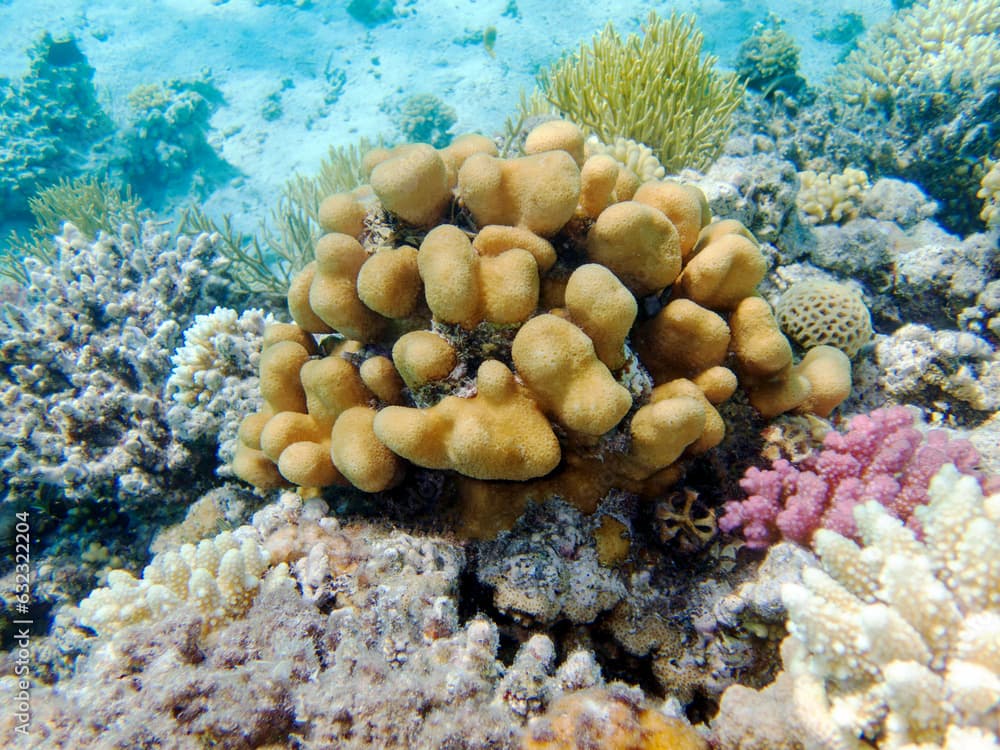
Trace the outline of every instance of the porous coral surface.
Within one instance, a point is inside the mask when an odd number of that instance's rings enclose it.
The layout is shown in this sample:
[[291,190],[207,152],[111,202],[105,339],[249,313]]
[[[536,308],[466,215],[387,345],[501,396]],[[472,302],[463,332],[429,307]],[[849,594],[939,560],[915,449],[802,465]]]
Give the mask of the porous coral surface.
[[[756,407],[769,416],[792,409],[829,413],[850,390],[850,366],[845,356],[825,346],[814,350],[793,370],[791,351],[765,302],[752,296],[766,266],[753,234],[735,220],[713,222],[701,191],[678,182],[639,181],[627,168],[599,154],[584,161],[584,134],[570,123],[554,121],[537,126],[525,140],[526,156],[500,159],[488,138],[462,136],[442,150],[415,143],[368,154],[372,185],[341,197],[341,210],[330,214],[312,263],[290,284],[289,307],[297,325],[269,328],[259,370],[264,409],[244,421],[234,467],[237,475],[264,489],[287,483],[310,487],[350,484],[371,493],[399,486],[412,466],[456,472],[467,515],[491,513],[481,500],[493,492],[517,509],[529,498],[556,492],[589,511],[613,487],[647,494],[676,480],[683,459],[704,453],[722,441],[726,427],[716,408],[733,394],[739,373]],[[669,299],[651,300],[670,286]]]

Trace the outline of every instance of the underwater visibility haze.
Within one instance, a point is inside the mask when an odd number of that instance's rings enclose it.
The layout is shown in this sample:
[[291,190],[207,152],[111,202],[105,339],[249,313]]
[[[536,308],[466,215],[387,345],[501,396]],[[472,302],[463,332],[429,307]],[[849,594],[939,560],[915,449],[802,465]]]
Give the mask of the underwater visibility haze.
[[711,0],[553,4],[535,0],[192,0],[123,4],[77,0],[0,0],[0,747],[20,748],[582,750],[980,750],[1000,746],[1000,0]]

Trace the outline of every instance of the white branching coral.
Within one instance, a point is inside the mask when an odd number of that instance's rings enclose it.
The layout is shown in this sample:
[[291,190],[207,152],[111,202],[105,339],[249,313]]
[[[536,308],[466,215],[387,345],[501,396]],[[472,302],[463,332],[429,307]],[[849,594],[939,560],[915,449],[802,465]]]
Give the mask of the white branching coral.
[[846,100],[858,103],[891,103],[903,91],[928,80],[935,89],[942,90],[962,86],[978,91],[987,87],[1000,70],[1000,0],[929,0],[897,13],[885,24],[869,33],[839,67],[833,83],[842,90]]
[[915,510],[923,531],[923,541],[873,501],[854,510],[863,547],[829,530],[818,531],[812,541],[824,567],[805,569],[802,583],[783,586],[790,636],[783,649],[786,669],[794,679],[794,713],[808,748],[882,748],[891,750],[997,748],[1000,723],[1000,493],[985,498],[977,481],[946,464],[929,485],[930,504]]
[[265,326],[274,322],[273,317],[253,308],[240,314],[229,308],[216,307],[211,314],[196,316],[193,324],[184,333],[184,345],[178,348],[171,358],[173,369],[167,382],[166,393],[175,401],[191,407],[211,401],[227,384],[227,378],[245,378],[248,373],[255,373],[258,366],[260,342]]
[[847,167],[842,174],[832,174],[807,170],[799,173],[801,186],[796,199],[797,205],[806,223],[813,224],[837,223],[857,217],[862,202],[870,186],[867,174],[862,170]]
[[980,217],[987,227],[993,227],[1000,226],[1000,161],[992,163],[988,172],[984,174],[980,184],[980,189],[977,193],[977,197],[983,200],[983,207]]
[[605,154],[609,155],[632,171],[643,182],[655,179],[661,179],[665,176],[666,171],[650,147],[631,139],[616,136],[613,143],[605,144],[595,136],[590,136],[586,142],[586,155]]
[[246,614],[265,580],[271,586],[288,577],[287,567],[283,564],[269,570],[270,555],[257,540],[255,530],[245,526],[235,533],[226,531],[213,538],[156,555],[138,580],[125,570],[112,570],[107,577],[107,586],[94,590],[80,605],[79,622],[104,636],[113,635],[124,627],[154,621],[181,607],[193,608],[201,615],[206,630]]
[[172,402],[165,417],[174,435],[185,443],[214,442],[219,444],[219,457],[223,465],[228,465],[235,450],[235,439],[241,419],[260,407],[258,372],[264,328],[275,321],[272,316],[256,309],[247,310],[239,314],[233,309],[216,307],[211,314],[197,316],[191,326],[184,331],[184,345],[178,348],[171,357],[173,368],[165,388],[165,395]]

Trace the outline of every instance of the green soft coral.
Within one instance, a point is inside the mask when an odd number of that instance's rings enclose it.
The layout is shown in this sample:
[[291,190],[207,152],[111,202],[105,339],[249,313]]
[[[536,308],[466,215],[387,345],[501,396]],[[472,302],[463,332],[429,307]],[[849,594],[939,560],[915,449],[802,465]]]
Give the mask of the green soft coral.
[[593,40],[540,74],[537,81],[548,101],[567,118],[608,144],[621,136],[649,145],[669,173],[686,167],[705,168],[719,155],[731,130],[731,115],[742,99],[743,88],[736,78],[715,71],[716,57],[701,54],[703,38],[691,17],[673,14],[666,20],[651,12],[641,35],[631,34],[623,39],[610,23]]

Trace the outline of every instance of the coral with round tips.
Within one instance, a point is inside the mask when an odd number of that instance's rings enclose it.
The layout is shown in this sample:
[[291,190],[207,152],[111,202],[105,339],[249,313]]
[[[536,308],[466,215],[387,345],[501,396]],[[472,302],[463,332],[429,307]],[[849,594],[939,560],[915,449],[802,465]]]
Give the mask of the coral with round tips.
[[586,435],[597,436],[609,432],[625,415],[631,406],[632,399],[627,390],[618,383],[598,357],[591,339],[575,325],[550,313],[530,319],[517,333],[511,351],[517,373],[544,409],[566,428]]
[[591,261],[606,266],[638,297],[656,293],[673,283],[681,269],[681,257],[678,233],[672,222],[659,210],[635,201],[626,201],[611,205],[599,215],[587,238],[587,255]]
[[706,198],[699,188],[670,181],[649,181],[642,184],[632,197],[634,201],[648,205],[661,211],[677,228],[682,258],[686,258],[691,254],[702,230],[711,221],[711,212]]
[[732,309],[746,298],[754,294],[757,285],[763,278],[766,272],[766,263],[756,243],[738,233],[729,233],[717,237],[696,251],[680,275],[679,284],[685,295],[695,302],[711,309]]
[[732,334],[732,348],[741,371],[752,378],[765,379],[776,376],[792,364],[792,352],[789,343],[782,334],[766,301],[759,297],[747,297],[738,304],[730,317],[729,323]]
[[362,265],[358,273],[356,285],[359,299],[367,307],[383,316],[396,319],[405,318],[414,313],[421,299],[422,290],[417,260],[417,249],[405,245],[398,248],[385,248],[368,257]]
[[326,197],[321,201],[318,211],[318,222],[321,229],[326,233],[342,233],[358,238],[364,229],[364,224],[367,214],[367,207],[352,193],[338,193]]
[[443,379],[452,371],[458,362],[455,350],[444,338],[430,331],[413,331],[400,337],[392,348],[392,359],[401,377],[410,389],[417,389],[429,382]]
[[397,484],[404,477],[404,468],[402,460],[384,445],[377,437],[374,430],[375,410],[367,406],[355,406],[343,412],[334,424],[330,441],[330,450],[334,465],[352,485],[366,492],[381,492]]
[[396,454],[426,468],[451,469],[477,479],[500,479],[520,481],[546,475],[560,462],[561,450],[550,425],[533,400],[523,392],[506,366],[496,360],[488,360],[479,367],[476,380],[477,392],[473,398],[447,397],[432,407],[425,409],[390,406],[378,412],[374,420],[374,431],[379,440]]
[[539,289],[538,267],[533,254],[516,246],[496,255],[480,257],[464,232],[454,225],[443,224],[430,231],[421,244],[417,259],[420,276],[424,283],[426,299],[435,320],[471,328],[483,321],[499,324],[517,323],[527,319],[537,306]]
[[573,158],[566,151],[556,150],[508,160],[500,159],[481,153],[473,154],[463,164],[458,174],[457,194],[462,204],[468,209],[479,226],[494,224],[522,227],[543,237],[553,236],[572,218],[577,206],[580,190],[579,168]]
[[659,311],[655,316],[637,325],[633,343],[643,361],[649,363],[648,368],[655,382],[659,383],[679,377],[693,377],[713,367],[721,366],[726,358],[730,343],[730,328],[721,316],[687,299],[674,299]]
[[[269,386],[277,401],[248,423],[234,465],[239,475],[271,488],[286,479],[312,487],[349,481],[365,490],[392,487],[408,464],[455,472],[466,528],[496,529],[500,523],[470,520],[467,514],[493,512],[503,518],[540,493],[558,493],[590,512],[611,488],[650,495],[682,477],[686,461],[720,443],[726,429],[717,407],[732,395],[740,378],[761,410],[774,413],[802,406],[813,386],[801,373],[815,373],[818,387],[808,407],[826,412],[846,393],[849,377],[825,377],[836,369],[826,355],[792,370],[791,350],[762,299],[753,297],[764,264],[759,245],[742,223],[723,220],[708,225],[707,204],[700,190],[668,181],[641,185],[629,169],[598,155],[589,160],[595,171],[581,194],[581,170],[567,149],[577,151],[579,131],[556,122],[531,139],[534,155],[499,159],[488,140],[471,136],[435,152],[458,182],[445,223],[440,216],[429,226],[408,226],[381,198],[352,194],[369,207],[359,236],[330,233],[316,243],[316,262],[292,282],[288,304],[298,324],[279,337],[293,360],[263,368],[264,381],[299,379],[284,390]],[[369,170],[407,163],[402,156],[427,150],[375,150],[364,159]],[[524,422],[534,454],[517,446],[502,425]],[[265,450],[259,436],[271,419]],[[282,473],[266,469],[269,454]],[[335,330],[343,337],[313,339]],[[640,324],[638,295],[646,309]]]
[[78,621],[109,638],[128,626],[148,624],[164,617],[172,610],[190,607],[202,618],[202,630],[206,632],[246,613],[266,578],[273,585],[287,577],[287,565],[268,571],[269,556],[250,527],[242,527],[239,537],[228,531],[195,544],[185,544],[177,550],[156,555],[146,568],[140,580],[123,570],[113,570],[108,574],[106,587],[96,589],[80,603]]
[[556,251],[549,241],[530,231],[521,227],[494,225],[488,225],[481,228],[472,241],[473,246],[482,257],[498,256],[510,249],[517,248],[526,250],[532,254],[540,272],[545,272],[552,268],[557,259]]
[[429,226],[441,217],[451,197],[451,186],[447,167],[440,154],[432,146],[425,144],[405,144],[389,151],[381,161],[371,170],[370,181],[372,188],[386,210],[408,223],[417,226]]
[[567,284],[565,295],[565,305],[573,320],[591,339],[598,357],[610,370],[617,370],[625,364],[625,341],[638,313],[638,306],[629,290],[605,267],[595,264],[584,264],[572,273]]
[[357,287],[357,280],[362,267],[368,259],[368,254],[357,240],[347,234],[327,234],[320,238],[315,247],[316,264],[314,274],[308,289],[308,308],[328,326],[348,338],[363,341],[370,341],[381,333],[386,319],[369,308],[361,301]]
[[565,120],[556,119],[544,122],[532,129],[526,138],[524,144],[524,153],[530,155],[548,151],[561,150],[565,151],[572,156],[577,165],[582,167],[585,159],[585,141],[583,132],[574,124]]

